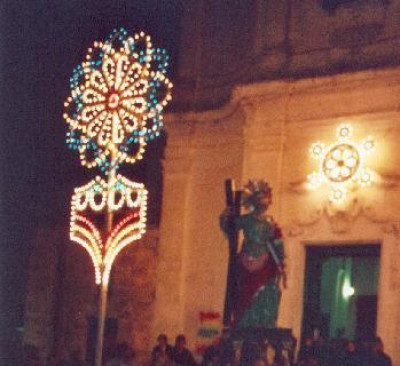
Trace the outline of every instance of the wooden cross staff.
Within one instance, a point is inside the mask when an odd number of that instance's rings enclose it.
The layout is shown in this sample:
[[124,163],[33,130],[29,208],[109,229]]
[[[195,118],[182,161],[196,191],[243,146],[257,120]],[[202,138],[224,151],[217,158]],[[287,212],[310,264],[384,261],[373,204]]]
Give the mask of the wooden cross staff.
[[228,229],[227,234],[229,242],[229,256],[228,267],[227,282],[223,318],[223,324],[225,329],[230,328],[233,320],[233,316],[234,308],[236,303],[237,295],[236,261],[238,246],[238,233],[235,222],[236,218],[240,216],[241,196],[242,192],[235,190],[233,179],[227,179],[225,182],[226,200],[226,204],[229,210],[228,222],[227,225]]

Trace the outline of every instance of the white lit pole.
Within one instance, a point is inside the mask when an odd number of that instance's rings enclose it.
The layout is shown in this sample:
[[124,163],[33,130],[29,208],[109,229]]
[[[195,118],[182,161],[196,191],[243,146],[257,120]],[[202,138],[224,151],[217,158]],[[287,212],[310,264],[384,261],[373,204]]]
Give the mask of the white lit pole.
[[[108,282],[104,281],[103,275],[101,282],[99,286],[99,290],[98,313],[98,322],[96,343],[95,366],[102,366],[103,346],[106,316],[107,312],[108,288]],[[108,204],[107,205],[107,212],[106,227],[105,229],[107,238],[110,234],[112,229],[113,221],[113,213]],[[112,169],[108,177],[108,186],[110,187],[112,182],[115,175],[115,169]],[[105,270],[102,268],[102,272]]]
[[[163,109],[171,99],[172,84],[165,75],[169,59],[164,49],[153,48],[150,37],[142,32],[131,37],[123,28],[114,31],[104,42],[94,42],[93,48],[89,49],[85,61],[76,67],[70,80],[71,94],[64,104],[65,112],[63,116],[69,126],[67,141],[71,148],[78,151],[81,164],[89,168],[98,167],[107,177],[107,181],[98,176],[85,185],[75,189],[71,204],[70,238],[85,249],[90,256],[94,266],[96,283],[99,287],[98,316],[98,324],[95,359],[95,366],[102,366],[102,358],[109,278],[112,266],[119,252],[128,245],[141,238],[146,229],[147,191],[142,183],[133,182],[116,172],[121,163],[132,163],[143,158],[146,144],[158,136],[163,126],[162,117]],[[97,227],[97,221],[92,218],[99,214],[105,214],[106,222],[102,229]],[[119,211],[118,219],[114,214]]]
[[[102,275],[102,280],[99,286],[98,318],[98,323],[96,343],[95,366],[102,366],[103,347],[105,324],[107,311],[108,289],[108,285],[109,281],[105,281]],[[119,119],[117,113],[113,112],[112,131],[112,142],[113,146],[111,149],[111,162],[110,169],[108,173],[108,188],[112,187],[115,181],[116,171],[116,165],[117,161],[115,151],[118,151],[117,147],[118,145],[118,125]],[[113,225],[113,218],[114,214],[112,209],[109,204],[109,200],[107,200],[106,225],[105,231],[106,237],[109,237],[112,231]],[[104,268],[102,268],[102,272],[104,272]]]
[[95,363],[96,366],[102,366],[103,345],[104,333],[107,306],[108,284],[102,281],[100,285],[99,292],[98,324],[96,344]]

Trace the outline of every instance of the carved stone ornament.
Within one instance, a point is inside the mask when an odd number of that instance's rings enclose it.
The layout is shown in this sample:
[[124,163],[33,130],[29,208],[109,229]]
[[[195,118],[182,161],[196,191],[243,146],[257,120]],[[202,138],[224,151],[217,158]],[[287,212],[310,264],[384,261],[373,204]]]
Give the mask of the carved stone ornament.
[[287,231],[289,236],[294,237],[302,235],[307,228],[312,226],[319,222],[322,218],[326,218],[330,225],[332,232],[338,234],[345,233],[350,231],[356,219],[360,217],[364,217],[372,223],[380,225],[383,232],[394,236],[399,239],[400,235],[400,227],[398,222],[391,216],[379,211],[374,207],[365,205],[359,200],[355,198],[344,207],[339,207],[330,201],[329,200],[319,208],[312,209],[306,213],[303,214],[301,219],[295,219],[289,227]]
[[[318,207],[314,207],[306,213],[302,214],[302,218],[294,220],[288,229],[288,235],[293,237],[298,236],[304,233],[304,229],[317,223],[321,218],[326,217],[331,227],[332,232],[337,233],[344,233],[350,230],[354,221],[361,216],[366,218],[373,223],[382,225],[382,232],[393,235],[398,239],[400,236],[400,227],[397,219],[380,210],[378,211],[376,207],[366,203],[362,198],[358,196],[358,189],[352,191],[352,198],[349,198],[345,204],[338,205],[328,199]],[[400,185],[400,175],[390,174],[379,174],[379,178],[375,184],[377,188],[385,190],[392,189],[397,189]],[[289,191],[302,196],[309,193],[306,180],[297,181],[289,183]]]

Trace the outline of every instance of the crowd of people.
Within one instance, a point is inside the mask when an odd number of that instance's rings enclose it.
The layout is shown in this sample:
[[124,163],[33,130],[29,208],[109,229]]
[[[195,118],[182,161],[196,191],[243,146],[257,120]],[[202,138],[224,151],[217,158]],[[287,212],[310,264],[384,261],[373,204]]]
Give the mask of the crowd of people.
[[184,335],[177,335],[174,346],[169,345],[167,336],[164,334],[159,334],[157,341],[157,345],[153,348],[150,362],[150,366],[163,366],[174,365],[189,366],[193,366],[197,365],[197,364],[192,354],[186,346],[186,339]]
[[357,342],[344,339],[333,340],[326,344],[322,339],[315,341],[311,338],[306,338],[303,345],[300,350],[298,356],[298,366],[392,366],[391,358],[384,352],[384,346],[382,340],[377,337],[376,339],[367,341],[359,341]]
[[[392,366],[391,358],[385,353],[383,342],[378,336],[376,339],[363,342],[356,342],[343,339],[332,340],[328,343],[324,342],[322,338],[315,341],[311,338],[306,338],[298,354],[297,361],[297,366]],[[170,346],[166,335],[163,334],[158,337],[158,343],[153,349],[151,356],[150,366],[167,366],[171,365],[182,366],[192,366],[197,365],[191,353],[186,347],[186,340],[183,335],[177,336],[174,348]],[[218,366],[228,364],[224,356],[224,350],[221,344],[214,344],[207,348],[203,356],[203,360],[200,366]],[[239,361],[239,366],[249,365],[249,359],[252,358],[252,366],[287,366],[287,362],[282,358],[275,358],[270,365],[268,363],[264,357],[260,359],[260,355],[252,355],[252,357],[248,357],[242,353],[242,357]]]
[[[385,353],[383,342],[378,336],[376,339],[363,342],[356,342],[343,339],[332,340],[328,343],[324,342],[322,338],[315,341],[311,338],[306,338],[298,354],[297,361],[297,366],[392,366],[391,357]],[[186,347],[186,340],[183,335],[177,336],[174,348],[170,346],[166,335],[162,334],[158,338],[158,343],[153,349],[151,356],[150,366],[167,366],[171,365],[180,366],[192,366],[197,365],[191,353]],[[200,366],[217,366],[229,364],[225,356],[222,344],[214,344],[206,349]],[[259,354],[255,355],[245,355],[242,348],[242,356],[239,362],[239,366],[249,365],[256,366],[285,366],[289,363],[283,358],[274,357],[272,364],[268,364],[264,356],[261,358]],[[251,363],[247,362],[251,359]]]
[[[192,354],[186,346],[186,339],[184,335],[177,336],[174,346],[169,345],[167,336],[163,334],[160,334],[157,340],[157,345],[153,348],[149,362],[147,363],[151,366],[198,366]],[[135,366],[138,364],[135,360],[135,353],[132,347],[124,342],[116,345],[104,358],[103,362],[104,366]],[[57,355],[51,364],[55,366],[88,366],[89,364],[84,361],[79,352],[75,350],[71,352],[65,352],[65,350]]]
[[[237,362],[241,366],[285,366],[289,363],[283,358],[275,358],[270,364],[260,353],[260,348],[246,347],[244,342],[240,359],[233,363],[233,348],[227,351],[225,346],[218,341],[205,349],[201,362],[196,362],[195,358],[187,347],[185,335],[178,335],[173,346],[169,344],[166,334],[160,334],[146,364],[150,366],[214,366],[231,365]],[[392,366],[391,358],[385,353],[383,341],[379,338],[366,342],[357,342],[340,339],[324,342],[322,338],[315,340],[307,336],[300,348],[297,359],[297,366]],[[143,363],[136,362],[134,349],[126,343],[120,343],[115,346],[110,354],[104,360],[104,366],[136,366]],[[82,353],[76,350],[69,352],[64,350],[59,352],[51,362],[50,366],[87,366],[90,364],[85,362]],[[24,351],[26,360],[20,364],[34,366],[40,364],[37,352],[28,349]]]

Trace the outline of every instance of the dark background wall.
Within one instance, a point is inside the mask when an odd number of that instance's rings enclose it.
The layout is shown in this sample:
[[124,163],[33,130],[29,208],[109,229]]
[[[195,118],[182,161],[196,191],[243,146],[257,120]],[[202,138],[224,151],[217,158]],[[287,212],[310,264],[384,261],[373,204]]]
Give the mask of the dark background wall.
[[175,106],[181,109],[207,109],[221,106],[229,99],[234,85],[264,80],[311,77],[400,64],[400,25],[398,21],[400,14],[400,2],[396,0],[253,0],[221,1],[203,0],[201,1],[188,1],[183,21],[182,48],[190,51],[181,53],[178,88],[175,97]]

